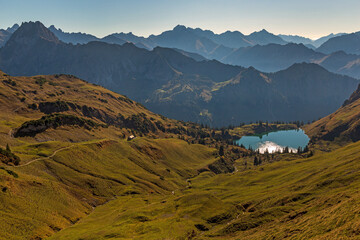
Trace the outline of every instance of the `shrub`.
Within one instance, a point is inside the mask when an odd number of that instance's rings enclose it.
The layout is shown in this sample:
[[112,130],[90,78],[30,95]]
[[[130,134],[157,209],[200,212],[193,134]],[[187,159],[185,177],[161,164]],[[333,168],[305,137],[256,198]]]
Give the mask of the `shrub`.
[[8,164],[12,163],[14,165],[18,165],[20,162],[20,158],[11,152],[10,147],[7,145],[6,149],[4,149],[0,148],[0,159],[2,163]]
[[3,80],[4,83],[12,86],[16,86],[16,82],[10,79],[6,79],[8,80]]
[[35,83],[41,86],[42,86],[48,81],[43,77],[35,77]]
[[98,100],[104,103],[108,103],[109,102],[105,99],[98,98]]

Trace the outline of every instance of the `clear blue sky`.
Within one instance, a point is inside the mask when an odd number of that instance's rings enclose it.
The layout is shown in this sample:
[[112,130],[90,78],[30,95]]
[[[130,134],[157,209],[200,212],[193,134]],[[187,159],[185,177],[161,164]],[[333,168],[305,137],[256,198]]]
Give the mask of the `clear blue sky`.
[[146,36],[152,33],[157,34],[165,30],[171,29],[178,24],[212,30],[218,33],[228,30],[237,30],[247,34],[264,28],[273,33],[297,34],[312,38],[316,38],[331,33],[360,31],[360,0],[181,0],[67,0],[0,0],[1,11],[0,18],[0,28],[5,28],[16,23],[39,20],[47,26],[54,25],[68,32],[86,32],[101,37],[114,32],[133,32],[134,34]]

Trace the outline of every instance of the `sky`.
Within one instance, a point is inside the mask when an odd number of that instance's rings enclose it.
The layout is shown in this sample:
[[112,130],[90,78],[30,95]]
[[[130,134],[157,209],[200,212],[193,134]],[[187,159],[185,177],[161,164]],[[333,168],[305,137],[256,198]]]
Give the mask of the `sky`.
[[16,23],[21,23],[27,21],[40,21],[46,26],[54,25],[66,32],[85,32],[100,37],[116,32],[132,32],[137,35],[146,36],[160,33],[173,28],[179,24],[194,28],[198,27],[211,30],[217,33],[236,30],[246,34],[264,29],[276,34],[284,34],[299,35],[315,39],[332,33],[360,31],[360,0],[125,0],[0,0],[1,11],[0,18],[0,28],[6,28]]

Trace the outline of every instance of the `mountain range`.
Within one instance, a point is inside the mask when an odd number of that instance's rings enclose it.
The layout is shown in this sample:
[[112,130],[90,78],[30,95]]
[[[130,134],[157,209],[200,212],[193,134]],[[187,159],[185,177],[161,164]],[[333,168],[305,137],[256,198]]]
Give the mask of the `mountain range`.
[[[209,30],[203,30],[199,28],[190,28],[182,25],[178,25],[172,30],[164,32],[159,35],[152,35],[147,38],[134,35],[133,33],[114,33],[107,36],[113,36],[122,40],[134,43],[135,45],[142,46],[148,49],[151,49],[157,46],[163,46],[161,44],[174,45],[165,41],[171,32],[175,35],[183,33],[193,34],[193,37],[197,38],[201,37],[206,38],[216,44],[225,47],[234,49],[258,45],[277,44],[283,45],[289,43],[303,44],[309,48],[314,49],[318,48],[330,39],[336,37],[346,35],[346,33],[330,34],[315,40],[309,38],[293,35],[285,35],[283,34],[275,35],[269,32],[264,29],[260,31],[245,35],[238,31],[227,31],[221,34],[217,34]],[[64,32],[60,29],[57,29],[53,24],[48,28],[63,42],[76,44],[79,43],[85,43],[96,40],[102,41],[101,39],[89,34],[81,33],[68,33]]]
[[328,35],[315,40],[313,40],[309,38],[304,37],[295,35],[285,35],[283,34],[277,35],[287,42],[291,43],[302,44],[303,44],[310,48],[314,49],[319,47],[324,43],[330,39],[338,36],[345,35],[345,33],[341,33],[335,34],[332,33]]
[[239,65],[246,67],[252,66],[262,71],[269,72],[275,72],[287,68],[293,64],[305,62],[310,63],[316,63],[330,71],[335,73],[347,75],[356,78],[360,79],[359,65],[360,59],[360,55],[346,53],[342,51],[333,52],[329,54],[325,54],[306,47],[305,45],[301,44],[288,43],[286,45],[270,44],[264,46],[258,45],[251,47],[237,49],[220,61],[228,64]]
[[[195,38],[199,45],[204,43],[201,41],[211,42],[211,49],[207,49],[208,52],[214,51],[214,45],[218,48],[234,49],[259,45],[265,45],[273,43],[283,45],[287,43],[292,43],[303,44],[309,48],[314,49],[319,47],[330,39],[338,36],[349,35],[344,33],[332,34],[322,37],[316,40],[294,35],[283,35],[285,34],[275,35],[270,33],[264,29],[260,31],[245,35],[238,31],[227,31],[221,34],[217,34],[209,30],[203,30],[199,28],[191,28],[180,25],[169,31],[166,31],[159,35],[152,35],[147,38],[134,35],[133,33],[113,33],[103,38],[99,38],[93,35],[79,32],[77,33],[70,33],[64,32],[60,29],[52,25],[49,28],[60,40],[66,43],[83,44],[93,41],[105,41],[109,38],[113,39],[117,38],[119,42],[131,42],[140,47],[146,48],[150,50],[157,46],[167,47],[170,45],[174,48],[178,48],[183,49],[179,45],[175,46],[174,42],[170,42],[175,40],[171,40],[172,36],[187,35],[186,38],[191,39]],[[0,30],[2,32],[8,32],[6,35],[12,34],[20,25],[16,24],[11,28]],[[7,39],[1,37],[2,44],[3,46]],[[211,53],[207,53],[209,57],[212,57]],[[191,46],[192,51],[195,47]],[[206,54],[206,52],[202,52],[202,54]]]
[[[196,60],[207,58],[208,59],[214,59],[227,64],[239,65],[247,67],[252,66],[261,71],[268,72],[275,72],[289,67],[295,63],[307,62],[310,63],[316,63],[335,73],[344,74],[356,78],[360,78],[359,67],[360,58],[359,53],[359,37],[358,33],[348,34],[343,33],[335,34],[331,34],[314,41],[310,39],[298,36],[282,35],[277,36],[264,30],[247,35],[237,31],[228,31],[220,34],[216,34],[209,30],[195,29],[179,25],[170,31],[166,31],[159,35],[151,35],[147,38],[137,36],[131,33],[117,33],[111,34],[103,38],[98,38],[92,35],[83,33],[70,33],[64,32],[60,29],[52,25],[48,29],[53,32],[58,39],[65,43],[80,44],[84,44],[94,41],[98,41],[121,45],[127,42],[131,42],[137,47],[151,50],[158,46],[177,49]],[[19,26],[15,24],[12,30],[0,30],[0,44],[4,45],[11,35]],[[345,52],[348,56],[336,52]],[[331,60],[324,63],[327,58]]]
[[[90,41],[101,41],[110,43],[123,44],[126,42],[132,42],[138,47],[151,50],[157,46],[179,49],[189,53],[195,53],[209,59],[215,59],[224,63],[243,66],[247,67],[252,66],[262,71],[269,72],[279,71],[289,67],[293,64],[302,62],[315,63],[319,64],[328,70],[336,73],[348,75],[360,79],[359,66],[360,59],[358,45],[360,47],[358,33],[348,34],[341,33],[337,34],[331,34],[314,41],[296,36],[291,37],[282,35],[277,36],[264,30],[247,35],[245,35],[237,31],[232,32],[228,31],[221,34],[216,34],[211,31],[198,28],[194,29],[179,25],[172,30],[164,32],[159,35],[152,35],[147,38],[135,36],[131,33],[126,34],[124,33],[112,34],[101,39],[95,37],[87,34],[77,33],[65,33],[53,26],[49,28],[61,41],[69,43],[86,43]],[[337,64],[322,64],[323,60],[330,58]],[[349,55],[337,58],[339,50]]]
[[[195,60],[185,52],[168,48],[157,47],[150,51],[137,47],[131,43],[120,45],[95,41],[80,45],[67,44],[59,40],[56,35],[39,22],[24,23],[13,35],[0,50],[0,68],[13,75],[28,75],[65,73],[75,75],[90,82],[102,85],[112,90],[126,95],[143,104],[153,111],[180,120],[200,121],[216,126],[220,126],[260,120],[269,121],[290,121],[297,120],[310,121],[326,115],[337,109],[356,87],[358,83],[356,79],[331,73],[316,64],[295,64],[287,69],[274,73],[264,73],[251,67],[247,69],[243,67],[224,64],[215,60]],[[178,31],[188,31],[181,27]],[[182,40],[186,44],[190,43]],[[283,45],[287,47],[292,45]]]

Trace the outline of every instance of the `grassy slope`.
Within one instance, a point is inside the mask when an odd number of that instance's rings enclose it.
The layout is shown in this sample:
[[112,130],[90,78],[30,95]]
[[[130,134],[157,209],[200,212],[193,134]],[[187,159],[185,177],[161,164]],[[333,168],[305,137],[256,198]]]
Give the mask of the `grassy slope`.
[[[359,239],[360,229],[359,175],[360,163],[360,157],[357,153],[360,149],[360,143],[354,143],[330,153],[323,153],[311,158],[289,161],[283,161],[232,174],[222,174],[214,176],[208,171],[191,180],[192,188],[179,191],[173,195],[157,196],[123,196],[98,208],[86,218],[73,226],[54,235],[51,239],[187,239],[206,239],[212,237],[218,239],[349,239]],[[202,224],[211,230],[201,231],[196,229],[195,224]]]
[[20,177],[16,178],[1,170],[0,186],[8,189],[0,195],[3,204],[0,210],[2,217],[6,217],[7,221],[1,221],[2,228],[7,230],[1,232],[0,237],[7,237],[13,239],[49,235],[58,230],[68,226],[92,211],[92,207],[102,204],[118,195],[149,194],[163,194],[186,186],[185,179],[197,174],[197,169],[215,160],[214,150],[201,145],[190,145],[183,141],[174,139],[162,140],[139,138],[131,142],[107,140],[90,143],[79,143],[68,149],[59,152],[53,158],[36,161],[26,166],[14,167],[7,166],[6,169],[15,171]]
[[335,112],[309,125],[304,128],[306,132],[311,138],[314,144],[316,141],[315,147],[320,150],[327,151],[330,149],[334,149],[352,142],[360,140],[360,98],[359,100],[360,93],[357,89],[350,98],[345,105],[340,108]]
[[[8,142],[13,152],[21,158],[20,166],[7,166],[1,163],[0,176],[0,229],[0,239],[35,239],[48,236],[76,222],[91,212],[94,207],[101,205],[119,195],[156,194],[164,194],[186,186],[186,179],[197,174],[199,169],[205,167],[216,160],[216,150],[202,145],[192,144],[174,138],[162,139],[153,139],[152,136],[161,137],[172,137],[162,132],[151,133],[146,137],[139,137],[132,141],[123,140],[123,135],[130,136],[132,130],[110,126],[106,128],[101,127],[87,130],[83,128],[69,126],[51,129],[32,137],[13,138],[13,131],[24,122],[40,118],[44,114],[39,111],[28,108],[28,104],[60,100],[96,108],[110,116],[116,116],[119,112],[125,117],[144,112],[147,118],[162,122],[166,128],[183,124],[176,121],[163,118],[146,110],[142,106],[104,88],[90,84],[76,78],[67,76],[12,77],[0,72],[0,147],[5,147]],[[71,109],[66,113],[83,117],[80,111]],[[38,78],[45,79],[42,84],[37,83]],[[94,122],[100,120],[93,118]]]

